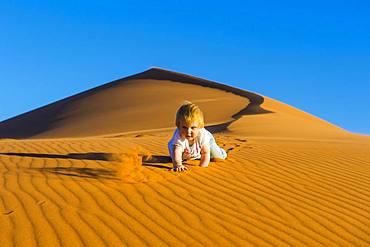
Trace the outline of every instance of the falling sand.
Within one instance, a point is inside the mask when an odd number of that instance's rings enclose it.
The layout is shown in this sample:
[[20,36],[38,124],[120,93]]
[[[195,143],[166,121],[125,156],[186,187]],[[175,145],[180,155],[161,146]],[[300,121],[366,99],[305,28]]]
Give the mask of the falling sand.
[[[316,117],[270,98],[195,77],[158,69],[152,69],[142,73],[115,81],[18,116],[0,123],[0,246],[260,246],[370,246],[370,137],[350,133]],[[187,161],[188,171],[181,173],[174,172],[167,150],[167,143],[174,130],[174,113],[183,100],[189,100],[199,105],[205,114],[207,128],[213,132],[217,141],[228,153],[227,160],[212,160],[209,167],[201,168],[198,161]]]

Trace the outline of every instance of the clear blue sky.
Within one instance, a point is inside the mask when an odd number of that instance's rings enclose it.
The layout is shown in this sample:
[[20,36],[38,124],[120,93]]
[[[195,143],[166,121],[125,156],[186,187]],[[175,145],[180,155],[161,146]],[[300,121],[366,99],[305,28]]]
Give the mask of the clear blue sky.
[[143,71],[152,65],[220,82],[265,95],[294,106],[353,132],[370,134],[370,0],[304,1],[247,1],[189,1],[93,1],[19,1],[1,0],[0,5],[0,121],[110,81]]

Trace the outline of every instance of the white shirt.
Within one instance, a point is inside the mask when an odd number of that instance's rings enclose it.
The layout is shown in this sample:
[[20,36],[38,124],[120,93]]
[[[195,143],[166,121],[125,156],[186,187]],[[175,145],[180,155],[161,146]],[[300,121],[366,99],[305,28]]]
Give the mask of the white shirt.
[[182,156],[183,159],[197,159],[201,158],[201,150],[204,145],[210,145],[210,141],[212,137],[212,135],[209,131],[204,128],[199,129],[199,134],[194,141],[193,145],[189,145],[189,141],[185,138],[181,138],[180,133],[180,132],[177,128],[168,144],[168,148],[171,156],[171,158],[173,158],[174,150],[175,147],[180,147],[183,155]]

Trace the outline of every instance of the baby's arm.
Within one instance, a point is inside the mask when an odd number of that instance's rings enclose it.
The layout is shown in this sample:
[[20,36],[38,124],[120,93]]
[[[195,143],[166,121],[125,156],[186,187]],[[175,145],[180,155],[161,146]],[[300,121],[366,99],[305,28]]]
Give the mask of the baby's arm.
[[201,157],[200,166],[203,167],[207,167],[209,165],[210,159],[210,149],[209,145],[204,145],[202,148],[201,153]]
[[179,172],[189,169],[186,166],[182,165],[182,151],[180,147],[175,146],[174,148],[173,159],[172,158],[173,165],[173,169],[176,171],[181,171]]

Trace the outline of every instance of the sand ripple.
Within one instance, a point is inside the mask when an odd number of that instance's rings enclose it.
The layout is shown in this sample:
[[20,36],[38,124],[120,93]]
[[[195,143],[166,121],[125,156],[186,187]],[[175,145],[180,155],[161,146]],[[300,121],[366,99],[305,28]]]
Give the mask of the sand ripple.
[[252,139],[221,135],[217,136],[219,143],[229,150],[230,159],[224,162],[213,162],[209,168],[196,167],[196,162],[189,163],[190,171],[180,174],[173,172],[163,145],[169,136],[163,135],[146,135],[137,137],[43,140],[23,141],[5,140],[0,143],[0,206],[1,218],[0,222],[2,246],[68,246],[72,245],[93,246],[147,245],[152,246],[172,245],[211,246],[239,245],[246,246],[370,246],[370,144],[349,142]]

